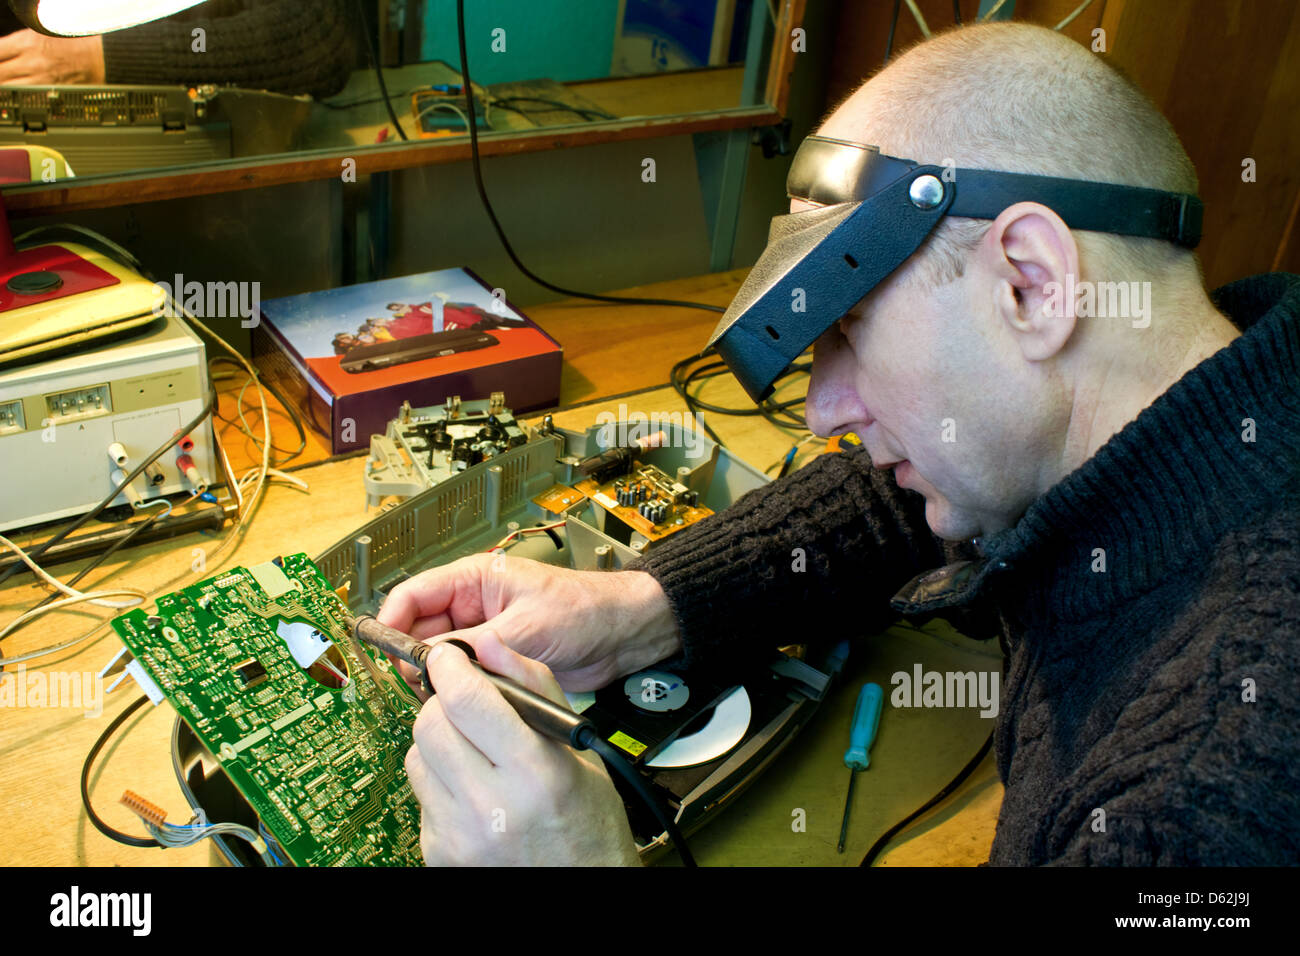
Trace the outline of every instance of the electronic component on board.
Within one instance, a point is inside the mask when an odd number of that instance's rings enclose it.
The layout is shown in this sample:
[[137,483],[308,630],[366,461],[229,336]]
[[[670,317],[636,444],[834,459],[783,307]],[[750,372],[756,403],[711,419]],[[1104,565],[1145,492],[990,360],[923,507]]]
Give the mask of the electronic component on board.
[[[656,466],[632,461],[625,471],[613,471],[618,457],[606,458],[607,452],[585,460],[591,462],[600,459],[591,466],[591,476],[575,486],[578,492],[590,498],[613,516],[650,541],[656,541],[714,513],[711,509],[700,505],[699,493]],[[619,474],[603,484],[597,481],[598,474]],[[610,450],[630,454],[629,448]]]
[[[132,655],[215,759],[295,865],[420,865],[420,812],[403,768],[419,701],[384,657],[349,639],[347,607],[313,562],[300,553],[248,568],[239,567],[157,599],[157,615],[136,608],[111,622]],[[299,631],[328,646],[328,654],[304,653]],[[345,679],[331,679],[336,668]]]

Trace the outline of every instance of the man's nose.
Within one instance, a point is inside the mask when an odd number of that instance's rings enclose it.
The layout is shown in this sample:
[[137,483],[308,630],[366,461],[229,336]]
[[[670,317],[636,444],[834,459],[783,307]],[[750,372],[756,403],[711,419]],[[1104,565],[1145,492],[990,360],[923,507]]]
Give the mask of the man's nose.
[[855,414],[854,409],[862,406],[854,387],[855,358],[841,332],[837,323],[817,340],[814,346],[814,354],[805,409],[805,415],[809,428],[816,434],[824,437],[829,435],[838,427],[861,416]]

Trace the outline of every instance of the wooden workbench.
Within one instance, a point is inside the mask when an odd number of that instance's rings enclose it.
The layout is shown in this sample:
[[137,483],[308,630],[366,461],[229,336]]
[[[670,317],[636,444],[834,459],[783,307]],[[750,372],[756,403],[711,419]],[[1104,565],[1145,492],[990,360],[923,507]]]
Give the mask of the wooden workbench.
[[[831,694],[808,728],[737,803],[691,840],[701,864],[855,864],[878,834],[940,789],[978,748],[993,724],[969,711],[886,708],[870,768],[858,781],[847,853],[834,853],[848,775],[841,761],[856,690],[865,679],[890,689],[889,676],[922,661],[927,669],[997,670],[996,652],[948,632],[899,627],[859,644],[848,665],[847,680]],[[88,715],[73,707],[0,708],[0,865],[202,865],[213,861],[208,846],[163,851],[120,846],[94,831],[82,810],[77,786],[83,758],[108,722],[139,694],[129,680],[103,702],[102,713]],[[234,564],[254,564],[285,552],[319,553],[366,521],[362,456],[328,460],[319,435],[294,472],[310,486],[308,492],[275,484],[225,553],[212,558],[230,533],[191,535],[130,549],[116,556],[78,585],[83,589],[125,585],[160,594]],[[685,410],[675,391],[661,387],[673,362],[701,347],[717,316],[680,309],[633,308],[590,303],[560,303],[529,311],[566,347],[562,401],[588,403],[553,415],[557,425],[578,428],[593,423],[601,410],[666,413]],[[168,741],[175,713],[166,705],[137,713],[101,756],[90,786],[97,810],[112,825],[132,833],[142,832],[135,818],[115,801],[127,787],[166,808],[170,820],[188,820],[189,811],[173,774]],[[904,833],[883,863],[973,865],[987,858],[1002,792],[988,759],[955,795]],[[708,419],[733,451],[762,470],[778,462],[795,439],[758,416]],[[75,636],[110,618],[108,610],[82,605],[46,616],[2,644],[9,658]],[[31,663],[31,674],[97,672],[121,646],[104,625],[94,637],[64,652]],[[744,275],[740,272],[649,286],[644,294],[725,303]],[[45,595],[29,575],[18,575],[0,590],[0,621],[7,621]],[[733,378],[709,379],[699,396],[718,405],[739,406],[746,400]],[[256,450],[228,425],[221,432],[239,471]],[[809,627],[841,627],[840,616],[809,608]],[[232,418],[237,381],[223,383],[222,415]],[[286,419],[273,413],[276,443],[293,447]],[[624,334],[616,341],[594,331],[607,327],[615,314]],[[820,450],[809,442],[798,462]],[[66,578],[71,568],[51,569]]]

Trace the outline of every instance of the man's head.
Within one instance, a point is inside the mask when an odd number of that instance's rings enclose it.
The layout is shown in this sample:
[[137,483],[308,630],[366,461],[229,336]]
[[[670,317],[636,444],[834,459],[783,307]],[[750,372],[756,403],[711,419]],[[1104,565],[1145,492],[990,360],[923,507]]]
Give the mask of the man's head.
[[[992,220],[945,218],[915,253],[817,341],[807,407],[808,422],[819,435],[856,431],[879,466],[899,462],[897,482],[926,496],[928,521],[936,534],[955,539],[1005,528],[1183,373],[1191,356],[1203,357],[1208,330],[1219,336],[1193,253],[1170,242],[1070,230],[1049,207],[1018,202]],[[1133,85],[1087,49],[1049,30],[1019,23],[967,27],[936,36],[897,59],[836,108],[818,132],[824,136],[877,146],[883,154],[951,168],[1000,170],[1196,193],[1195,171],[1168,123]],[[1077,316],[1072,291],[1088,283],[1120,283],[1138,294],[1123,316]],[[814,208],[794,199],[792,213]]]

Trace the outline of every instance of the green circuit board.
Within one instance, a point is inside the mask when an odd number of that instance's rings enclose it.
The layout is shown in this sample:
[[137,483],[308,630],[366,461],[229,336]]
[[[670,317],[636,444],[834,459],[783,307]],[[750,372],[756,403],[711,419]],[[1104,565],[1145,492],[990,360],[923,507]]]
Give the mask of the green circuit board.
[[208,748],[295,865],[420,865],[420,812],[403,767],[419,702],[387,660],[347,635],[345,605],[307,555],[297,554],[250,568],[239,567],[157,599],[155,615],[138,608],[113,620],[113,629],[192,730]]

